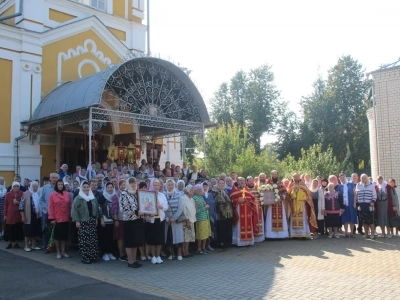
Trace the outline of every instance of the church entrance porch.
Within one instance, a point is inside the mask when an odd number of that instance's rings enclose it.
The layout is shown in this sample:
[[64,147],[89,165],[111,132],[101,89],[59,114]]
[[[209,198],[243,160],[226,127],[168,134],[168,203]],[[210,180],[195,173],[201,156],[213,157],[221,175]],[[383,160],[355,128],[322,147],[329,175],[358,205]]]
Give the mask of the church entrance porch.
[[[135,148],[135,160],[144,159],[150,163],[159,162],[161,156],[172,151],[181,153],[179,137],[189,135],[204,135],[205,128],[213,125],[210,121],[203,99],[190,79],[182,69],[166,61],[154,58],[142,57],[135,58],[117,66],[113,66],[106,70],[78,80],[62,84],[45,97],[36,110],[30,121],[23,123],[29,127],[33,143],[38,134],[50,129],[56,131],[56,162],[54,166],[57,170],[64,161],[72,165],[85,162],[105,161],[107,148],[113,144],[117,147],[121,146],[126,148],[130,145]],[[166,137],[175,139],[166,141]],[[75,130],[68,130],[73,126]]]

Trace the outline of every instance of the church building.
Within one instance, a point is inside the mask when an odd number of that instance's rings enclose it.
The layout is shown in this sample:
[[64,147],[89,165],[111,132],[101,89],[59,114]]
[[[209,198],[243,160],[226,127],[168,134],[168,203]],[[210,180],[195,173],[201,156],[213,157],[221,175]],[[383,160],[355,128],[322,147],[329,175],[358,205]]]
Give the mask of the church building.
[[145,0],[0,0],[0,98],[2,108],[0,112],[0,173],[10,183],[15,173],[31,179],[39,179],[57,170],[63,163],[67,163],[73,173],[76,164],[85,166],[90,162],[106,162],[110,147],[114,145],[117,152],[115,161],[122,164],[138,162],[142,159],[164,166],[165,160],[180,165],[182,161],[182,136],[203,134],[210,121],[203,99],[195,86],[183,69],[168,61],[146,55]]

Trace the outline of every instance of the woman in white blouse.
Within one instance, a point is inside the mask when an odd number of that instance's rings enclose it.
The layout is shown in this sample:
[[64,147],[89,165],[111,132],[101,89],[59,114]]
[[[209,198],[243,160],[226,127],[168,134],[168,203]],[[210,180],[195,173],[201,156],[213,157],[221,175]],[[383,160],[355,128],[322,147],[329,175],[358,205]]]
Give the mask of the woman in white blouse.
[[160,190],[161,185],[159,179],[154,179],[152,183],[153,187],[152,189],[156,194],[157,201],[158,215],[156,216],[151,216],[148,218],[148,222],[146,222],[145,237],[147,245],[149,245],[152,256],[151,262],[154,264],[159,264],[163,263],[163,262],[160,256],[161,248],[165,241],[165,212],[168,208],[168,203],[166,198],[164,194]]
[[196,221],[196,206],[194,200],[193,201],[194,188],[192,185],[188,185],[184,190],[184,194],[181,199],[183,204],[184,209],[183,210],[184,214],[187,218],[186,222],[183,227],[184,235],[184,242],[182,251],[183,253],[183,257],[186,258],[192,256],[189,252],[189,246],[190,242],[195,242],[195,235],[194,224]]

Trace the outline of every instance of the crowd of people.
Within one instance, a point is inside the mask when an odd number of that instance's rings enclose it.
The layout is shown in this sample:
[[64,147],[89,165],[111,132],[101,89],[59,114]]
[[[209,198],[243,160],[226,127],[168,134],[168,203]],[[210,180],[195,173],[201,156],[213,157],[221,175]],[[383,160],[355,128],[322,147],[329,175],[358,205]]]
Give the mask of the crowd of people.
[[[330,175],[326,180],[318,176],[314,179],[308,174],[295,174],[289,179],[280,179],[277,171],[271,171],[268,177],[264,172],[255,177],[241,177],[235,172],[208,178],[207,170],[198,171],[196,165],[190,170],[184,161],[182,168],[167,163],[162,171],[159,165],[150,166],[144,159],[140,165],[118,166],[114,163],[92,164],[86,169],[78,165],[74,174],[69,173],[68,167],[65,163],[58,172],[44,178],[41,187],[38,180],[25,179],[22,185],[20,176],[16,175],[11,185],[7,187],[4,178],[0,176],[0,204],[1,236],[7,243],[7,249],[19,248],[19,242],[24,241],[24,250],[28,252],[43,249],[50,253],[53,248],[57,258],[68,258],[67,250],[75,245],[78,249],[82,263],[89,264],[101,259],[105,261],[117,259],[128,262],[128,267],[137,268],[143,266],[139,261],[149,261],[153,264],[163,264],[163,257],[180,260],[211,253],[215,247],[247,246],[270,239],[300,238],[305,239],[316,239],[323,235],[333,238],[354,238],[357,232],[365,237],[375,239],[377,226],[381,227],[382,237],[397,237],[400,224],[399,205],[395,179],[389,179],[387,183],[381,175],[375,183],[365,174],[352,174],[350,181],[344,174]],[[148,191],[155,194],[156,208],[153,214],[144,213],[138,202],[138,191]]]

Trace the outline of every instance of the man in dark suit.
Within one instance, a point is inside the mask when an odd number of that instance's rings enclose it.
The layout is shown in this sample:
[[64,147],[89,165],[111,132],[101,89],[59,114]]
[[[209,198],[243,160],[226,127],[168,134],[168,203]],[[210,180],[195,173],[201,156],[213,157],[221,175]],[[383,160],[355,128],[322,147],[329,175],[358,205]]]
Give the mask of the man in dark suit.
[[189,170],[187,162],[183,162],[183,165],[181,169],[182,175],[182,177],[187,177],[188,179],[190,172],[190,170]]

